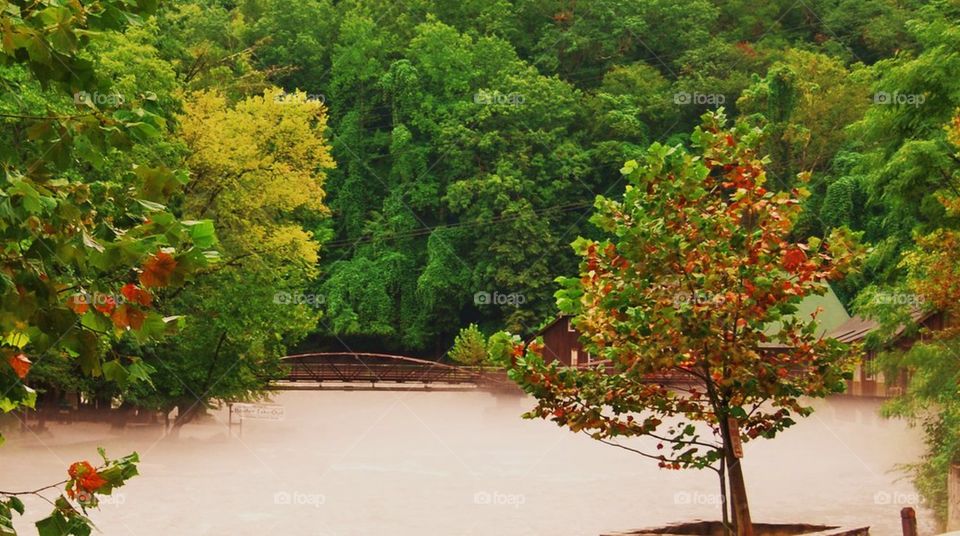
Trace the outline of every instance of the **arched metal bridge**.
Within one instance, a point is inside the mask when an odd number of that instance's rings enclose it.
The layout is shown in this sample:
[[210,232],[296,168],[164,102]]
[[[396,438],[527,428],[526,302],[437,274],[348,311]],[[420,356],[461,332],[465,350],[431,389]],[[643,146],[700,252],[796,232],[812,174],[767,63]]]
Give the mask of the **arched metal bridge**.
[[428,389],[447,388],[474,388],[486,385],[506,383],[506,376],[502,373],[476,367],[460,366],[422,359],[388,354],[356,352],[313,352],[286,356],[282,360],[286,374],[272,384],[277,389],[328,389],[399,388],[406,389],[419,387]]

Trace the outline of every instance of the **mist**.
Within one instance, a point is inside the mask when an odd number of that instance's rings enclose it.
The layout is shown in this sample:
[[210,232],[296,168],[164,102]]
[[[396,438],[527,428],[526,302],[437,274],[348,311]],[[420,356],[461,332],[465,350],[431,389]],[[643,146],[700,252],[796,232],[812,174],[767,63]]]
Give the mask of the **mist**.
[[[479,392],[281,391],[271,397],[282,409],[270,419],[248,420],[229,428],[227,409],[219,410],[171,435],[161,425],[116,429],[107,424],[49,424],[46,432],[8,430],[8,443],[0,452],[0,471],[4,489],[30,489],[38,483],[65,479],[64,468],[75,460],[94,459],[101,444],[113,458],[135,451],[141,454],[140,476],[102,501],[92,518],[104,534],[139,536],[182,534],[210,536],[268,534],[324,536],[370,535],[596,535],[694,519],[720,518],[717,477],[712,471],[663,471],[654,462],[545,422],[522,420],[519,415],[534,405],[532,399]],[[807,522],[846,526],[871,525],[871,535],[899,535],[899,507],[917,507],[923,532],[932,532],[932,519],[898,465],[921,456],[922,440],[905,422],[878,417],[879,400],[838,397],[815,402],[816,412],[773,441],[757,440],[746,445],[744,462],[752,509],[757,522]],[[27,497],[27,516],[16,522],[24,531],[51,508],[39,498]]]

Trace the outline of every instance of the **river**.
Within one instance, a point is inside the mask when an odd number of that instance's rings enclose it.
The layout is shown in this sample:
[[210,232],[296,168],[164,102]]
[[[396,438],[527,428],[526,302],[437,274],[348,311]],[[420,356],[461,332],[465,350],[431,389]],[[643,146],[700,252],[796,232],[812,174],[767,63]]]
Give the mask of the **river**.
[[[476,392],[283,391],[272,400],[284,408],[277,420],[246,420],[241,430],[228,431],[226,409],[183,429],[179,437],[165,436],[158,426],[120,430],[97,424],[52,425],[44,434],[9,431],[7,444],[0,448],[0,489],[31,489],[63,478],[68,464],[81,458],[94,461],[98,444],[116,458],[136,449],[142,457],[141,473],[91,516],[105,535],[179,535],[202,536],[289,535],[328,536],[379,535],[589,536],[697,518],[718,518],[717,479],[712,471],[661,471],[651,461],[546,423],[518,418],[531,404],[529,399]],[[817,412],[774,440],[746,444],[744,465],[755,522],[808,522],[852,526],[871,525],[873,535],[899,535],[899,509],[917,505],[918,497],[897,465],[916,460],[922,451],[918,432],[902,423],[878,417],[879,401],[836,398],[816,403]],[[36,533],[28,524],[50,507],[35,497],[27,500],[28,517],[17,523],[23,534]],[[931,534],[930,514],[919,506],[922,533]]]

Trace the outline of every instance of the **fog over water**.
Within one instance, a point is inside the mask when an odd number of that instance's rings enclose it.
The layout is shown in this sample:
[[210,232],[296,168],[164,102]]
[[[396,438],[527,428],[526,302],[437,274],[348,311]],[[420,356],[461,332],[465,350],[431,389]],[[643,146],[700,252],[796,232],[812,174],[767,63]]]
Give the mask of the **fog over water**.
[[[184,428],[179,438],[163,435],[162,427],[112,429],[107,424],[52,424],[44,435],[7,430],[7,444],[0,448],[0,490],[31,489],[63,479],[71,461],[97,458],[96,447],[101,444],[113,458],[135,450],[142,455],[141,473],[91,516],[105,535],[311,535],[484,535],[589,536],[697,518],[718,519],[717,478],[712,471],[662,471],[651,461],[544,422],[520,420],[519,415],[533,405],[531,399],[474,392],[402,392],[284,391],[272,397],[285,408],[282,420],[245,421],[241,436],[228,433],[226,409]],[[871,525],[873,535],[900,535],[899,509],[916,501],[914,490],[895,465],[915,460],[923,451],[918,432],[899,422],[878,417],[879,401],[838,398],[816,402],[817,412],[774,440],[747,444],[744,465],[755,522],[809,522],[842,525]],[[38,498],[27,498],[28,518],[17,526],[27,534],[36,532],[28,525],[50,509]],[[930,513],[918,509],[923,530],[931,534]]]

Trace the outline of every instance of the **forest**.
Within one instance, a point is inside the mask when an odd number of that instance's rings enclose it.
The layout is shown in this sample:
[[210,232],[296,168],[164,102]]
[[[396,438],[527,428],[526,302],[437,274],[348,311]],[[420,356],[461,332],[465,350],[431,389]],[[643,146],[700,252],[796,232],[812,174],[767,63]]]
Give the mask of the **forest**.
[[[802,206],[791,235],[796,241],[825,240],[837,229],[848,229],[865,248],[861,265],[832,286],[845,306],[897,330],[908,313],[900,296],[922,296],[928,306],[953,309],[960,291],[960,4],[953,0],[687,0],[300,0],[0,0],[0,166],[2,349],[0,407],[4,412],[76,392],[92,403],[176,410],[183,423],[218,401],[257,399],[286,354],[309,350],[381,351],[432,359],[445,359],[462,328],[530,336],[557,315],[558,278],[579,274],[578,236],[598,240],[604,233],[591,219],[598,197],[620,197],[627,183],[624,162],[641,159],[652,146],[691,147],[705,113],[721,111],[729,126],[754,132],[757,153],[765,157],[768,191],[797,193]],[[948,338],[884,357],[883,366],[923,369],[911,394],[888,405],[889,414],[917,418],[932,449],[915,472],[922,490],[945,505],[945,466],[959,456],[956,341]]]

